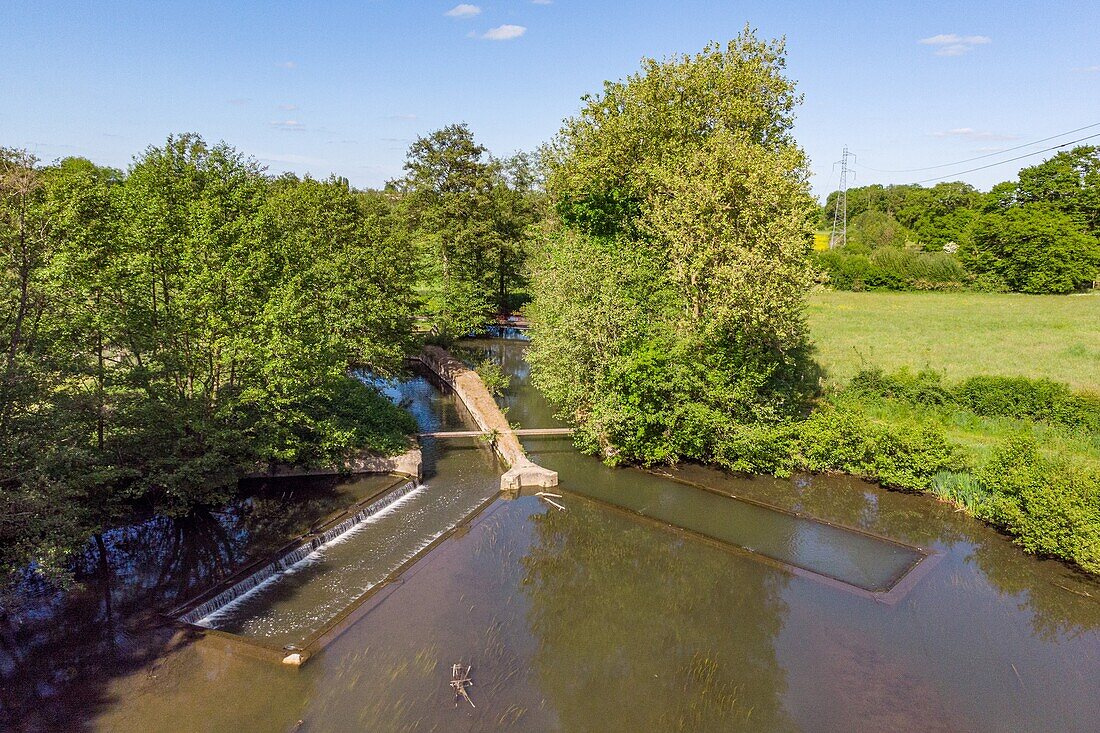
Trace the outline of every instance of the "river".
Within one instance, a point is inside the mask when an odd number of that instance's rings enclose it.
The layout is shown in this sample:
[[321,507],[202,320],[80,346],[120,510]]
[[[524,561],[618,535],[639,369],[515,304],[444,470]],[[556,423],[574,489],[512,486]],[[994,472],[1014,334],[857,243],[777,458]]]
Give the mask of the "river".
[[[355,622],[298,670],[250,656],[246,646],[180,635],[153,623],[149,609],[170,607],[325,514],[372,492],[379,480],[297,480],[257,486],[253,497],[218,514],[181,521],[157,518],[107,534],[106,572],[92,547],[84,563],[84,594],[39,593],[6,628],[0,666],[7,690],[2,701],[13,727],[94,731],[791,731],[1098,731],[1100,721],[1100,584],[1058,563],[1027,556],[995,531],[928,497],[886,491],[849,477],[745,478],[691,466],[661,477],[635,469],[612,469],[574,451],[567,437],[523,440],[532,459],[560,473],[561,510],[533,495],[498,499],[405,571]],[[502,466],[481,441],[427,439],[424,483],[439,500],[407,518],[425,531],[493,495]],[[513,377],[501,400],[509,419],[525,428],[561,425],[529,382],[521,340],[483,340],[465,346],[495,358]],[[471,426],[456,400],[416,377],[389,389],[411,407],[425,429]],[[375,578],[410,524],[343,544],[332,560],[342,564],[352,546],[365,578]],[[471,665],[470,703],[455,700],[449,684],[452,664]],[[372,584],[336,574],[330,603],[344,603]],[[277,602],[298,611],[316,606],[316,588],[297,596],[291,584]],[[920,571],[889,603],[880,593],[913,568]],[[247,618],[237,618],[233,630],[250,628]]]

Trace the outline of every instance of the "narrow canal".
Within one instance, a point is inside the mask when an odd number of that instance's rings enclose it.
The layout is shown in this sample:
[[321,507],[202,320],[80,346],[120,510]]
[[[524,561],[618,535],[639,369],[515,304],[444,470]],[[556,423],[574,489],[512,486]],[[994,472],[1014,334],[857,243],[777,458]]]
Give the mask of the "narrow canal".
[[[562,511],[533,496],[496,500],[465,528],[423,556],[356,621],[299,670],[250,656],[245,646],[143,631],[141,606],[181,599],[298,526],[371,492],[371,480],[257,487],[256,498],[186,530],[159,518],[108,537],[115,590],[113,607],[95,581],[96,555],[88,552],[89,594],[76,600],[44,595],[25,619],[92,617],[99,621],[27,639],[8,628],[0,670],[20,684],[4,695],[38,697],[40,709],[20,716],[28,728],[113,731],[931,731],[1097,731],[1100,711],[1100,584],[1056,563],[1027,557],[996,532],[927,498],[891,492],[843,477],[743,478],[691,466],[667,478],[632,469],[611,469],[575,451],[567,438],[524,440],[532,459],[560,473]],[[428,440],[425,482],[436,502],[407,520],[400,552],[380,530],[341,545],[333,584],[284,585],[276,600],[234,617],[238,628],[305,620],[316,601],[338,606],[371,585],[388,564],[495,489],[501,467],[482,442]],[[501,401],[510,420],[527,428],[557,425],[543,399],[530,387],[521,340],[468,342],[467,346],[500,362],[514,379]],[[466,425],[462,407],[421,378],[393,387],[427,429]],[[471,705],[452,701],[451,664],[472,665]],[[889,604],[870,593],[891,586],[917,562],[926,569]],[[160,551],[138,549],[152,537]]]

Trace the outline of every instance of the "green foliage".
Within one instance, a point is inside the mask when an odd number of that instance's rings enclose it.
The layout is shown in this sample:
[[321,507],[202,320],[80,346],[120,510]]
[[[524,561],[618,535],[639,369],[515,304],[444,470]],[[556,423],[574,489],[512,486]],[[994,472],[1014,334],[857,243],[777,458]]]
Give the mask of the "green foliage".
[[868,255],[857,253],[849,246],[813,253],[813,263],[827,274],[829,285],[842,290],[957,290],[963,288],[970,278],[960,261],[946,252],[925,252],[889,247],[880,247]]
[[1029,293],[1069,293],[1087,286],[1100,274],[1100,239],[1083,230],[1079,220],[1048,203],[1022,203],[1004,211],[985,214],[977,223],[972,243],[961,251],[971,271],[996,275],[1005,281],[1011,289]]
[[930,370],[922,370],[914,373],[907,368],[888,374],[878,367],[858,371],[849,384],[849,390],[859,394],[907,400],[914,403],[929,405],[946,405],[954,399],[950,389],[944,385],[942,376],[937,372]]
[[528,231],[543,213],[538,176],[532,159],[523,153],[504,160],[493,159],[485,147],[477,143],[467,125],[456,123],[417,139],[408,150],[404,178],[393,183],[404,225],[413,235],[427,308],[435,340],[446,344],[484,326],[493,311],[507,311],[513,302],[510,294],[525,286],[524,268]]
[[643,70],[622,82],[606,83],[602,94],[586,97],[583,109],[544,151],[548,191],[560,219],[559,228],[547,236],[532,263],[532,346],[528,355],[535,383],[577,427],[578,443],[613,462],[627,460],[648,464],[711,456],[731,425],[771,424],[800,413],[816,385],[803,315],[803,299],[812,282],[807,256],[815,207],[808,195],[806,160],[789,135],[797,97],[783,73],[783,43],[759,41],[747,30],[724,48],[714,43],[695,56],[643,61]]
[[490,394],[496,396],[500,396],[508,389],[510,382],[510,376],[505,372],[501,366],[490,358],[487,358],[475,365],[475,371],[484,383]]
[[[923,488],[1004,529],[1029,551],[1059,557],[1094,572],[1100,571],[1100,478],[1094,453],[1087,449],[1089,442],[1100,446],[1100,401],[1093,395],[1072,393],[1066,386],[1046,380],[987,376],[975,377],[953,386],[945,384],[940,375],[932,371],[884,373],[880,370],[866,370],[857,375],[835,402],[848,408],[876,414],[875,422],[887,421],[896,430],[952,430],[962,436],[977,429],[982,448],[969,447],[967,457],[955,466],[945,465]],[[914,406],[909,412],[875,411],[876,400],[895,401]],[[898,481],[875,465],[863,475],[878,477],[889,485]],[[1006,421],[1007,431],[977,415]],[[848,442],[839,454],[847,459],[852,450]]]
[[792,144],[790,133],[794,109],[799,100],[792,82],[784,76],[784,43],[758,41],[748,29],[727,45],[709,44],[700,54],[664,60],[643,59],[641,71],[623,81],[605,82],[602,93],[583,97],[584,106],[577,116],[566,121],[557,138],[544,149],[548,192],[566,225],[594,236],[635,235],[637,220],[659,187],[658,180],[678,161],[717,131],[741,134],[747,143],[775,150]]
[[[981,195],[970,185],[960,182],[944,182],[927,189],[918,185],[897,185],[885,186],[877,184],[849,189],[847,193],[849,224],[849,241],[867,249],[873,249],[884,246],[902,246],[907,240],[917,243],[926,251],[941,251],[952,244],[961,245],[969,240],[969,231],[981,202]],[[838,193],[833,191],[827,198],[825,212],[827,219],[835,211]]]
[[1077,427],[1100,433],[1100,396],[1087,393],[1075,393],[1065,384],[1045,379],[1031,379],[1023,377],[979,376],[962,381],[953,391],[956,402],[980,415],[1036,420],[1073,427]]
[[882,247],[891,247],[902,248],[908,243],[917,243],[916,235],[900,223],[892,213],[869,209],[851,219],[848,226],[846,250],[855,252],[868,253],[872,250]]
[[338,463],[362,447],[397,452],[414,424],[372,388],[349,377],[352,365],[389,375],[401,368],[416,305],[407,242],[383,202],[351,191],[344,180],[268,179],[256,164],[225,145],[209,146],[197,135],[182,135],[143,152],[126,175],[76,158],[43,168],[27,156],[5,150],[0,157],[0,235],[7,257],[0,265],[0,331],[5,352],[0,368],[0,487],[4,503],[0,570],[11,574],[32,560],[43,573],[62,569],[66,554],[90,533],[118,521],[139,505],[173,513],[226,500],[243,472],[272,461],[313,465]]
[[1100,237],[1100,146],[1081,146],[1071,150],[1059,152],[1051,158],[1037,165],[1021,170],[1018,183],[1015,188],[1014,197],[1017,202],[1047,202],[1081,222],[1084,229],[1096,237]]
[[[1021,170],[1018,181],[1000,183],[984,196],[962,182],[939,183],[929,189],[916,185],[890,186],[875,185],[851,189],[846,193],[849,223],[846,254],[821,257],[818,264],[830,275],[830,285],[842,289],[940,289],[937,283],[965,283],[971,289],[987,292],[1068,293],[1088,286],[1100,276],[1100,147],[1084,146],[1058,154],[1037,165]],[[914,243],[927,252],[959,252],[970,277],[961,276],[959,265],[946,257],[921,264],[933,271],[923,274],[909,273],[903,263],[874,263],[857,258],[885,248],[902,246]],[[831,193],[825,205],[826,218],[837,208],[838,192]]]
[[1074,393],[1067,385],[1046,379],[985,375],[968,378],[955,385],[946,384],[940,372],[925,369],[915,373],[905,368],[888,374],[878,367],[859,371],[850,381],[849,390],[858,394],[904,400],[917,405],[934,406],[954,406],[982,416],[1038,421],[1100,433],[1100,396],[1088,393]]
[[948,442],[942,431],[931,425],[884,425],[873,422],[855,406],[841,402],[820,408],[799,426],[793,461],[799,469],[813,472],[840,471],[878,481],[890,487],[912,490],[926,490],[931,487],[933,476],[942,471],[952,471],[963,467],[959,453]]
[[974,516],[982,516],[988,509],[992,496],[972,473],[966,472],[942,471],[933,476],[930,491],[937,496],[961,507]]
[[1042,457],[1033,441],[1015,440],[1003,446],[977,474],[978,481],[993,495],[981,508],[978,515],[1006,529],[1027,551],[1071,560],[1090,572],[1100,572],[1100,473],[1072,466],[1065,462]]

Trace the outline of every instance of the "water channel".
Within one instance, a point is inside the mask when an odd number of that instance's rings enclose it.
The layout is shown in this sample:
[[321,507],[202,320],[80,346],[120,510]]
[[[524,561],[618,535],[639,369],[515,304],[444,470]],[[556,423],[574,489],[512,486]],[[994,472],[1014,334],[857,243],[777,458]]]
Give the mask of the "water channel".
[[[1100,725],[1100,584],[1058,563],[1026,556],[996,532],[926,497],[890,492],[847,477],[745,478],[689,466],[662,477],[634,469],[611,469],[575,451],[566,437],[523,440],[532,459],[560,473],[563,511],[533,496],[495,500],[469,524],[410,566],[361,617],[300,669],[288,669],[249,654],[245,645],[215,642],[154,625],[143,607],[170,607],[322,516],[378,490],[378,479],[337,482],[314,479],[257,486],[254,497],[220,515],[179,523],[157,518],[107,536],[111,584],[98,580],[96,552],[87,557],[87,594],[74,598],[43,594],[2,637],[0,665],[8,690],[0,701],[10,713],[25,699],[38,701],[11,719],[28,730],[168,731],[1097,731]],[[445,525],[493,495],[502,466],[480,440],[428,440],[425,444],[425,490],[338,546],[303,574],[239,606],[219,623],[226,630],[290,639],[360,594]],[[485,340],[466,346],[499,361],[514,378],[502,400],[510,420],[527,428],[560,425],[529,382],[521,340]],[[411,407],[425,430],[470,426],[462,406],[420,377],[389,387]],[[474,703],[455,706],[449,684],[452,663],[472,665]],[[893,603],[875,597],[904,576],[916,578]],[[54,619],[35,636],[24,629]]]

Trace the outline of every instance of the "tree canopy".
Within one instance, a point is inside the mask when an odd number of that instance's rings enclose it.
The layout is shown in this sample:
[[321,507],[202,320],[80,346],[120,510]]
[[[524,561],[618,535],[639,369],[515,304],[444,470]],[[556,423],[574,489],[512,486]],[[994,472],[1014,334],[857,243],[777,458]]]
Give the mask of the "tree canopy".
[[[998,183],[985,195],[964,182],[944,182],[928,188],[917,185],[873,185],[849,189],[847,201],[849,219],[847,245],[828,253],[817,254],[814,261],[827,272],[830,284],[847,290],[868,287],[907,288],[996,289],[1035,293],[1067,293],[1086,287],[1100,276],[1094,242],[1100,235],[1100,148],[1083,145],[1021,170],[1017,180]],[[829,194],[823,213],[831,211],[837,206],[838,192]],[[925,255],[888,253],[900,248],[923,251]]]
[[789,134],[798,97],[783,71],[784,53],[782,41],[761,42],[748,29],[726,46],[712,44],[696,55],[643,61],[642,70],[623,81],[606,83],[602,94],[585,97],[582,109],[543,152],[548,194],[559,219],[532,262],[533,344],[529,355],[536,383],[580,429],[590,448],[606,455],[647,462],[706,457],[722,434],[742,424],[780,419],[797,411],[814,388],[802,301],[812,277],[807,258],[813,204],[808,194],[806,159]]
[[400,196],[400,208],[418,249],[421,283],[427,299],[427,315],[435,332],[445,340],[460,337],[482,326],[493,311],[511,311],[510,293],[523,287],[524,246],[528,229],[540,216],[538,182],[530,160],[522,154],[506,160],[492,157],[487,149],[476,142],[472,132],[466,124],[452,124],[416,140],[409,149],[405,166],[406,176],[390,185]]
[[145,151],[125,174],[74,158],[46,166],[15,150],[0,153],[0,336],[4,350],[0,376],[0,572],[20,572],[29,560],[41,571],[60,570],[67,551],[142,505],[175,514],[227,499],[242,472],[276,462],[312,465],[337,463],[360,448],[399,451],[415,426],[410,417],[348,371],[358,365],[385,375],[397,372],[410,343],[417,300],[406,238],[387,209],[338,180],[269,179],[257,164],[229,147],[186,133]]

